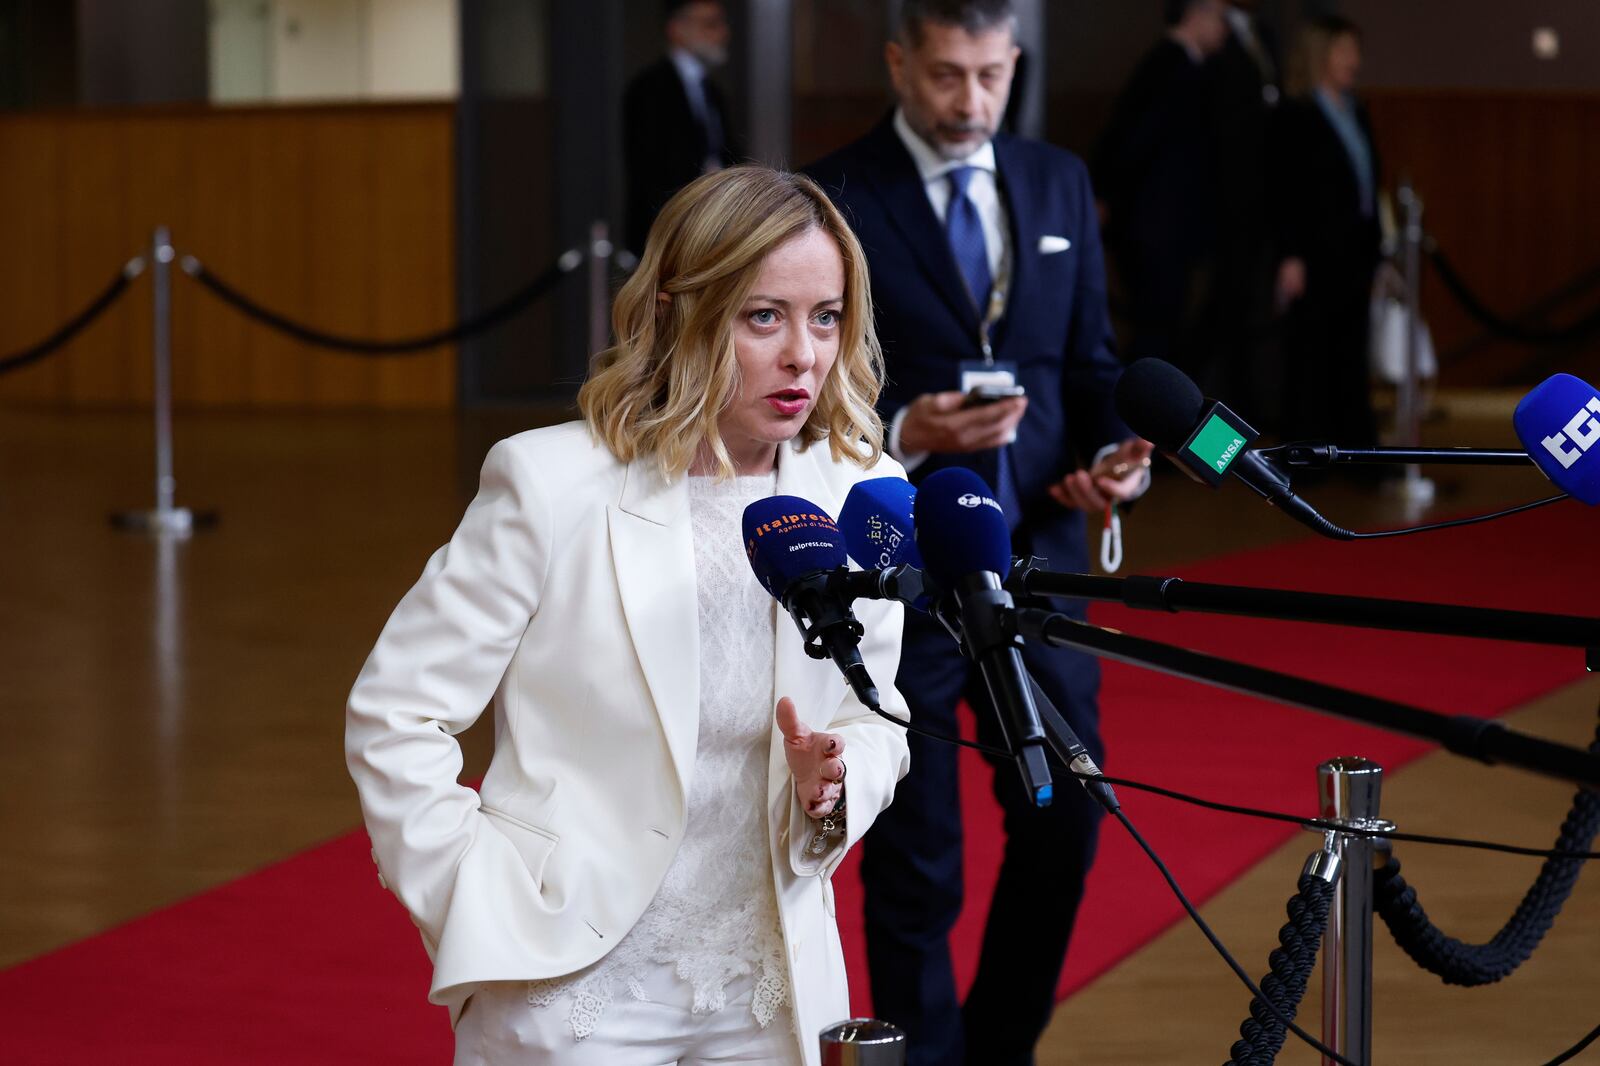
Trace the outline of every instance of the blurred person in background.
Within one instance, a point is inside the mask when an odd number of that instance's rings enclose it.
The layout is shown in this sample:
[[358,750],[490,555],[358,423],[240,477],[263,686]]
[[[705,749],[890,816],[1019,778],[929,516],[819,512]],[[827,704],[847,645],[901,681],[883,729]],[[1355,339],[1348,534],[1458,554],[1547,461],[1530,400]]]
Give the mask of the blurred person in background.
[[1272,122],[1272,187],[1279,256],[1275,297],[1284,314],[1285,433],[1295,438],[1325,439],[1349,447],[1372,446],[1378,437],[1371,403],[1368,353],[1371,291],[1380,259],[1381,235],[1378,206],[1381,169],[1366,112],[1354,94],[1362,58],[1361,30],[1353,23],[1337,16],[1320,16],[1302,29],[1289,69],[1288,95]]
[[1209,62],[1212,149],[1215,166],[1215,248],[1210,307],[1214,358],[1208,389],[1254,412],[1259,420],[1276,427],[1281,418],[1282,374],[1274,359],[1273,236],[1267,184],[1269,123],[1281,94],[1275,34],[1256,16],[1257,0],[1231,0],[1224,12],[1229,32],[1222,48]]
[[1208,59],[1219,52],[1229,37],[1225,0],[1165,0],[1167,29],[1162,39],[1144,56],[1116,101],[1109,123],[1094,155],[1094,184],[1103,204],[1107,241],[1127,299],[1129,360],[1152,357],[1168,360],[1203,383],[1215,354],[1213,294],[1218,223],[1217,145],[1209,113]]
[[[864,254],[841,215],[809,179],[753,166],[698,178],[666,205],[612,313],[617,346],[599,355],[579,398],[583,420],[518,434],[490,449],[476,500],[389,619],[349,696],[345,750],[382,880],[408,909],[434,962],[430,1001],[450,1007],[458,1066],[522,1062],[591,1066],[818,1063],[818,1031],[850,1015],[846,978],[828,876],[888,803],[908,764],[904,731],[861,705],[831,662],[812,660],[749,566],[741,525],[745,505],[775,494],[799,496],[834,514],[855,482],[902,469],[881,453],[882,427],[873,407],[882,381]],[[899,659],[901,607],[861,601],[864,663],[879,679],[892,677]],[[458,783],[463,756],[455,739],[489,704],[493,706],[495,751],[479,790]],[[885,684],[883,709],[904,717],[904,702]]]
[[623,99],[623,140],[626,187],[626,240],[635,253],[644,247],[649,228],[661,206],[678,190],[701,175],[734,163],[724,96],[708,75],[727,63],[730,34],[726,10],[721,0],[666,0],[664,30],[667,54],[636,76],[626,87]]
[[[1121,367],[1112,351],[1097,219],[1087,168],[1076,156],[1042,142],[999,134],[1018,54],[1015,13],[1008,0],[905,0],[885,56],[898,104],[869,134],[808,168],[846,213],[867,251],[888,377],[879,410],[891,428],[888,449],[910,469],[913,482],[949,465],[968,467],[988,480],[1013,527],[1013,550],[1070,571],[1088,570],[1085,517],[1144,491],[1150,448],[1117,419],[1110,396]],[[1048,1020],[1098,834],[1100,809],[1057,763],[1054,804],[1036,808],[1023,788],[1012,760],[989,758],[993,792],[1005,810],[1005,855],[986,919],[977,973],[964,1002],[958,995],[949,938],[963,905],[962,813],[956,747],[912,735],[912,769],[864,845],[865,926],[874,1012],[909,1033],[908,1066],[1025,1066]],[[906,614],[904,654],[896,683],[922,726],[955,735],[959,703],[972,705],[980,739],[1003,743],[986,685],[944,630],[925,613]],[[1026,645],[1025,666],[1097,760],[1101,756],[1097,662],[1087,654]],[[1026,392],[1005,399],[979,390],[1007,383]]]

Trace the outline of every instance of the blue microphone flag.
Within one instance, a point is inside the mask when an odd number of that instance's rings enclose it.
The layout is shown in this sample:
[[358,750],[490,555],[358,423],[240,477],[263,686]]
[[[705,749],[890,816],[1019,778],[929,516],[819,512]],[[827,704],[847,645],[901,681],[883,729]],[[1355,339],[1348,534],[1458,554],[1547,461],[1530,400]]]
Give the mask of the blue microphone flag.
[[916,489],[905,478],[883,477],[858,482],[850,490],[841,509],[839,523],[849,555],[863,569],[884,569],[901,565],[923,568],[922,558],[915,541],[913,510]]
[[947,467],[931,474],[919,485],[914,502],[914,520],[917,545],[931,575],[948,588],[961,578],[976,572],[993,572],[1002,580],[1008,575],[1011,563],[1011,537],[1005,513],[995,499],[993,491],[979,475],[962,467]]
[[1600,391],[1577,377],[1562,373],[1548,378],[1524,397],[1515,410],[1513,422],[1520,441],[1535,463],[1555,485],[1576,499],[1590,505],[1600,504]]
[[788,586],[798,578],[821,571],[845,567],[847,562],[843,539],[833,519],[814,503],[795,496],[773,496],[750,503],[743,512],[742,530],[748,557],[758,579],[771,595],[781,600]]

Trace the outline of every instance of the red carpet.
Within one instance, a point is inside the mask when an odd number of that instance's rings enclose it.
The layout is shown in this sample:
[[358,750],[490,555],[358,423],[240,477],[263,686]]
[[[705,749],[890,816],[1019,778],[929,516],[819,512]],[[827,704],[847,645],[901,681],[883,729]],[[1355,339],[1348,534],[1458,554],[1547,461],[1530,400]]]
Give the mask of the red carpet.
[[[0,1049],[6,1062],[437,1063],[449,1061],[450,1038],[442,1010],[424,1005],[428,969],[419,941],[393,899],[377,886],[364,835],[356,832],[137,921],[0,973]],[[1330,755],[1361,754],[1394,769],[1426,750],[1421,743],[1142,671],[1111,664],[1102,694],[1111,772],[1218,798],[1308,812],[1314,809],[1314,765]],[[1241,554],[1182,571],[1193,579],[1585,614],[1600,612],[1596,512],[1564,504],[1509,520],[1421,537],[1346,546],[1318,540]],[[1173,616],[1106,608],[1096,611],[1097,622],[1443,711],[1495,715],[1582,676],[1580,652],[1187,614]],[[1180,911],[1145,859],[1115,826],[1108,826],[1061,991],[1079,988],[1178,919]],[[1206,899],[1294,833],[1285,827],[1203,812],[1123,790],[1124,806],[1195,899]],[[975,756],[964,786],[970,906],[955,935],[963,982],[969,980],[1001,844],[985,766]],[[840,917],[854,974],[863,974],[854,861],[839,876]],[[1471,826],[1407,824],[1405,810],[1385,812],[1409,829],[1470,833]],[[1516,771],[1485,768],[1485,781],[1516,781]],[[853,981],[857,1007],[868,1009],[864,978]]]

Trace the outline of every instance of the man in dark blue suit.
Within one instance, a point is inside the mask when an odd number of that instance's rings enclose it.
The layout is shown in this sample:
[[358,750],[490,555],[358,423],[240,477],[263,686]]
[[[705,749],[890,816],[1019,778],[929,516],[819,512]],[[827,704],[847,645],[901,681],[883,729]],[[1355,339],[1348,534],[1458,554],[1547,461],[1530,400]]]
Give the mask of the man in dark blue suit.
[[[996,134],[1018,55],[1009,0],[906,0],[886,57],[900,106],[863,139],[808,168],[848,215],[869,257],[878,330],[888,365],[881,412],[890,429],[890,447],[917,479],[946,465],[968,466],[992,483],[1014,525],[1015,551],[1043,555],[1059,570],[1086,571],[1085,516],[1144,490],[1150,446],[1130,433],[1114,414],[1110,394],[1121,367],[1112,352],[1094,200],[1085,166],[1073,155],[1038,142]],[[1097,834],[1097,810],[1061,767],[1054,805],[1031,807],[1010,760],[995,760],[993,787],[1005,810],[1006,854],[987,921],[979,970],[964,1004],[957,997],[947,939],[962,904],[962,851],[956,749],[912,735],[912,769],[863,845],[867,935],[874,1011],[909,1030],[911,1065],[1032,1063],[1034,1045],[1046,1024]],[[952,735],[962,698],[976,708],[980,738],[998,743],[999,729],[981,679],[927,616],[909,612],[898,684],[920,723]],[[1085,655],[1028,645],[1024,662],[1098,760],[1097,664]],[[1010,378],[1026,395],[977,405],[968,386]]]

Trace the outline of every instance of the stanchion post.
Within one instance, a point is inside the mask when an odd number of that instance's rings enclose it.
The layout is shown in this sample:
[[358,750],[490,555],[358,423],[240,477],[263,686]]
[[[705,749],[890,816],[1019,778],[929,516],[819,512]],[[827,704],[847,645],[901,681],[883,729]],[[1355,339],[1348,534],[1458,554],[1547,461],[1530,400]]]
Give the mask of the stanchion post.
[[605,219],[593,221],[590,228],[589,259],[589,317],[588,356],[592,357],[609,346],[610,330],[610,264],[614,249]]
[[[1409,180],[1404,180],[1397,191],[1397,198],[1402,210],[1402,264],[1406,294],[1405,368],[1397,389],[1395,425],[1397,444],[1415,446],[1420,445],[1421,409],[1420,371],[1420,347],[1422,324],[1420,304],[1421,256],[1424,233],[1422,221],[1423,204]],[[1419,465],[1409,464],[1404,467],[1404,478],[1399,487],[1404,498],[1417,503],[1432,502],[1435,487],[1432,482],[1422,476]]]
[[[1323,947],[1324,964],[1322,1040],[1328,1047],[1361,1066],[1371,1063],[1373,915],[1373,871],[1377,842],[1373,838],[1336,832],[1330,834],[1341,872],[1330,911]],[[1318,765],[1320,818],[1363,830],[1392,831],[1394,826],[1379,817],[1383,768],[1363,758],[1341,756]],[[1324,1056],[1324,1066],[1332,1062]]]
[[197,516],[188,509],[176,506],[172,424],[171,265],[176,256],[168,227],[161,225],[154,230],[150,258],[152,282],[152,319],[153,407],[155,470],[155,506],[153,510],[120,512],[112,516],[113,524],[120,528],[182,537],[191,533],[196,527],[214,520],[213,512]]

